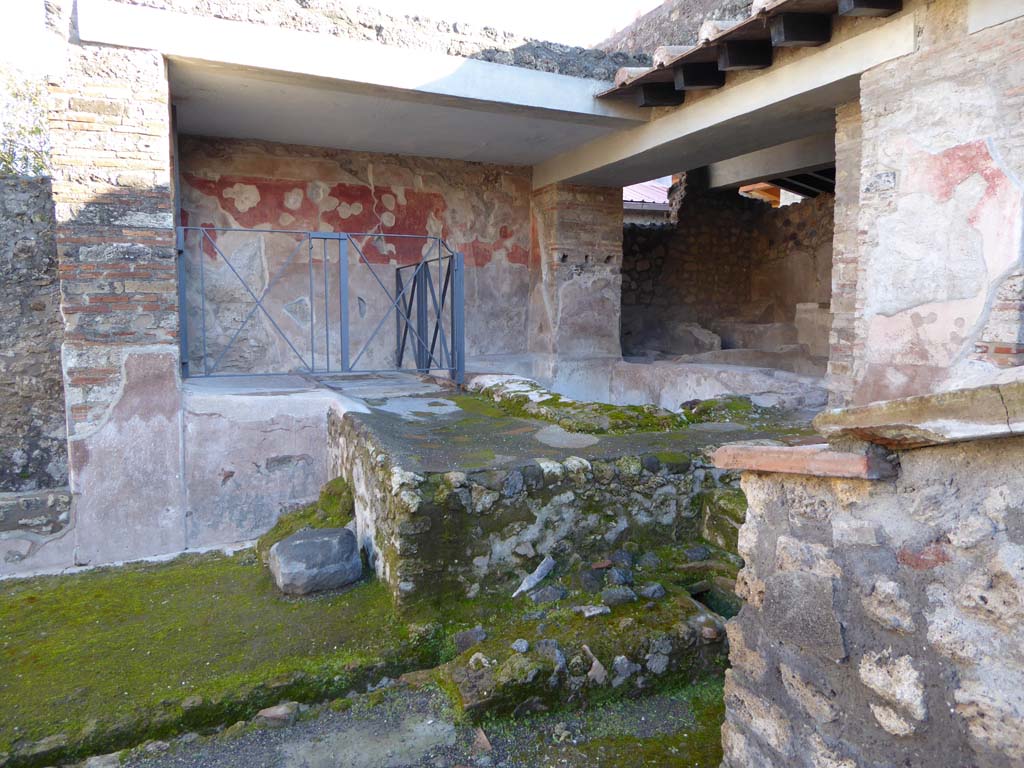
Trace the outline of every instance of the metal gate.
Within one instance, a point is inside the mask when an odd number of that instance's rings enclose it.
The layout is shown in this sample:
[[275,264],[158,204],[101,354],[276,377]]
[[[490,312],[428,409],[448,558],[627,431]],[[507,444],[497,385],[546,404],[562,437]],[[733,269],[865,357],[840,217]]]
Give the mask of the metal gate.
[[464,383],[465,358],[464,258],[439,237],[372,233],[345,233],[179,226],[178,230],[180,326],[183,376],[261,375],[288,372],[315,374],[400,372],[445,372],[458,384]]

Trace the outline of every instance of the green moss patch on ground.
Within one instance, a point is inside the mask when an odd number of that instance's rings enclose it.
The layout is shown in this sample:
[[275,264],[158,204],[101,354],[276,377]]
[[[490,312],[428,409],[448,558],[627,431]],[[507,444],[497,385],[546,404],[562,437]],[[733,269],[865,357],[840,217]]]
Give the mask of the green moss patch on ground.
[[[0,754],[13,753],[11,765],[47,765],[61,757],[99,753],[149,738],[250,717],[260,708],[287,699],[312,701],[340,695],[381,677],[440,663],[445,646],[439,626],[406,622],[397,616],[386,585],[369,581],[340,594],[297,600],[282,597],[252,551],[233,556],[186,556],[164,564],[142,564],[59,577],[46,577],[0,583],[0,698],[4,703],[0,727]],[[30,744],[51,736],[50,751],[37,748],[35,756],[25,752]]]
[[464,411],[479,416],[525,418],[550,422],[572,432],[596,434],[627,434],[647,432],[662,432],[685,429],[687,425],[686,418],[653,405],[635,406],[621,406],[595,402],[583,402],[571,400],[547,391],[535,384],[516,381],[515,388],[529,391],[511,391],[502,385],[486,388],[477,394],[462,395],[451,397]]
[[[614,608],[611,615],[586,620],[571,610],[573,604],[598,603],[599,597],[578,591],[579,566],[561,571],[544,583],[559,582],[572,592],[565,600],[539,607],[526,598],[488,595],[437,606],[413,606],[398,612],[385,585],[371,580],[342,593],[298,600],[281,596],[255,554],[185,556],[163,564],[140,564],[61,577],[45,577],[0,583],[0,698],[5,704],[0,726],[0,766],[9,752],[8,766],[41,766],[189,731],[201,731],[251,718],[260,708],[288,700],[312,702],[340,697],[382,679],[418,670],[423,680],[443,685],[453,703],[460,701],[445,664],[464,664],[477,651],[505,665],[512,656],[511,643],[522,636],[533,645],[541,638],[557,640],[570,664],[585,643],[610,671],[615,655],[638,655],[643,638],[676,625],[694,612],[686,591],[696,580],[735,576],[735,565],[719,552],[706,562],[691,562],[678,545],[657,550],[661,563],[656,569],[634,569],[638,584],[659,580],[669,593],[652,608],[640,602]],[[722,657],[709,645],[710,654],[660,681],[655,691],[717,675]],[[456,658],[454,633],[483,624],[489,637]],[[627,695],[626,689],[607,689],[589,700],[592,706]],[[644,749],[661,750],[654,738]],[[608,741],[599,748],[610,751],[615,745]]]
[[349,484],[342,478],[337,478],[324,485],[317,501],[282,515],[271,529],[258,540],[256,550],[261,559],[265,562],[271,548],[274,544],[303,529],[342,528],[352,520],[354,513],[354,498]]

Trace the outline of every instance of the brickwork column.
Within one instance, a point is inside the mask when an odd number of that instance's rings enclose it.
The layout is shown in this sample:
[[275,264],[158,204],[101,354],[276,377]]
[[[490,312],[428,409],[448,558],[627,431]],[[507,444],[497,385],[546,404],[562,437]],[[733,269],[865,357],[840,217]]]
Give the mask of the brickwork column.
[[554,360],[620,357],[621,264],[622,260],[622,202],[620,189],[556,184],[535,191],[532,200],[532,240],[530,269],[531,291],[528,346],[531,353],[548,356]]
[[51,77],[50,125],[57,248],[64,333],[62,356],[67,408],[70,482],[74,500],[75,558],[80,564],[177,551],[185,547],[180,460],[181,443],[177,290],[171,180],[171,139],[168,84],[164,59],[157,52],[71,44],[62,73]]
[[854,350],[856,344],[857,290],[860,268],[858,244],[858,215],[860,199],[861,165],[861,112],[859,102],[855,101],[840,106],[836,111],[836,176],[833,249],[830,350],[828,369],[828,384],[831,406],[838,407],[848,403],[854,386],[853,374]]

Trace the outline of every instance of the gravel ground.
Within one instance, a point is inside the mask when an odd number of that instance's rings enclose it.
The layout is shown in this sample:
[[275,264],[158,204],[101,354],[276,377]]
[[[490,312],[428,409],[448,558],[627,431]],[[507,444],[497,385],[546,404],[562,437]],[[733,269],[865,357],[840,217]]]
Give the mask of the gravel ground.
[[582,712],[545,713],[522,720],[503,719],[485,723],[481,729],[457,721],[445,697],[435,691],[397,688],[313,708],[302,714],[296,724],[278,729],[239,724],[217,735],[196,738],[192,736],[166,744],[155,742],[135,750],[122,765],[133,768],[590,768],[636,766],[689,766],[693,768],[716,768],[721,758],[715,716],[698,724],[684,695],[662,694],[613,703]]

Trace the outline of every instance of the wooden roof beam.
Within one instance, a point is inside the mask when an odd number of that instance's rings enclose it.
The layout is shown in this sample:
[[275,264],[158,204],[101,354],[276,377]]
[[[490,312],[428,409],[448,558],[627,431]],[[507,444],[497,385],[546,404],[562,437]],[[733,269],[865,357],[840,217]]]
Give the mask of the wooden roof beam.
[[828,42],[831,38],[831,16],[822,14],[802,13],[782,13],[768,19],[772,45],[776,47],[808,47],[817,46]]
[[677,106],[684,102],[685,92],[676,90],[672,83],[649,83],[639,85],[635,91],[636,106],[645,108],[654,107]]
[[838,0],[838,12],[840,16],[857,16],[884,17],[892,15],[902,10],[902,0]]
[[725,82],[725,72],[719,69],[716,63],[710,62],[708,63],[682,64],[674,69],[674,87],[679,91],[694,90],[702,90],[715,89],[723,86]]
[[767,40],[759,41],[727,41],[720,44],[718,50],[718,68],[723,71],[763,69],[770,67],[772,63],[772,44]]

